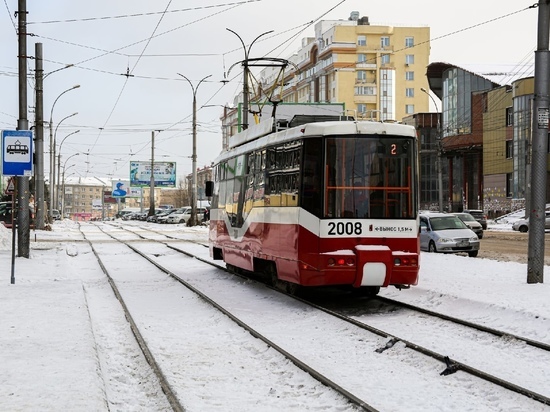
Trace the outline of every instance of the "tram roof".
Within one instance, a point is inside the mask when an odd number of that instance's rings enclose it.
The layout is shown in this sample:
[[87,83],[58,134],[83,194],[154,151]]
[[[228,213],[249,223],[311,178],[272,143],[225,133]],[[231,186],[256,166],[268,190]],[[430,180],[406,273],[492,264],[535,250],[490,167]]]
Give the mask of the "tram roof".
[[[412,126],[406,125],[399,123],[390,123],[362,120],[329,121],[308,123],[298,126],[273,132],[274,118],[254,126],[234,136],[236,140],[231,148],[221,153],[215,161],[217,163],[223,160],[248,152],[283,143],[287,143],[304,138],[311,137],[341,135],[365,135],[369,134],[416,137],[416,129]],[[242,144],[234,144],[238,142]]]

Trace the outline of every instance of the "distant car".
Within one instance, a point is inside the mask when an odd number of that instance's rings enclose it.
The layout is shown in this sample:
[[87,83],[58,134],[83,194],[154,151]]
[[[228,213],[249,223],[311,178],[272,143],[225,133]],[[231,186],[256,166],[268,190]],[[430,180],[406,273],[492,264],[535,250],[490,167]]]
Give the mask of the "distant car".
[[[191,216],[191,207],[189,206],[182,209],[185,209],[181,212],[172,214],[167,218],[166,223],[173,223],[178,224],[187,223]],[[197,218],[199,223],[203,221],[205,211],[206,209],[202,207],[197,207]]]
[[[512,226],[513,230],[515,230],[521,232],[528,232],[529,228],[529,219],[530,218],[527,217],[520,219],[513,223]],[[550,229],[550,211],[545,212],[545,229]]]
[[465,209],[461,212],[471,214],[481,225],[484,231],[487,229],[487,217],[483,210],[473,209]]
[[52,209],[51,212],[52,218],[55,220],[61,220],[61,215],[59,211],[60,210]]
[[482,239],[483,235],[483,228],[482,226],[471,214],[467,213],[453,213],[453,215],[455,215],[465,223],[468,228],[469,228],[476,233],[479,239]]
[[156,222],[162,224],[169,223],[167,220],[171,215],[179,213],[183,213],[183,212],[186,208],[184,207],[182,208],[173,209],[166,213],[167,214],[162,213],[157,216]]
[[467,253],[471,257],[477,257],[480,246],[480,242],[478,237],[475,232],[468,228],[465,223],[456,216],[452,214],[440,213],[428,213],[420,215],[420,248],[425,251],[443,253],[455,253],[462,252]]

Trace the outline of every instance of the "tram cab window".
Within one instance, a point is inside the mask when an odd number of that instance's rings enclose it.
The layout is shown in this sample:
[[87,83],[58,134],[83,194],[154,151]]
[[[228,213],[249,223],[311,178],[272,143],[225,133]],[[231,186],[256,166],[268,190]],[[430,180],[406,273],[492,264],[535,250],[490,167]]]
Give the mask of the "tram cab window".
[[343,138],[330,138],[326,140],[325,171],[326,169],[325,207],[324,216],[334,218],[409,218],[415,214],[414,178],[411,174],[413,160],[412,155],[412,146],[408,138],[398,137],[354,137]]

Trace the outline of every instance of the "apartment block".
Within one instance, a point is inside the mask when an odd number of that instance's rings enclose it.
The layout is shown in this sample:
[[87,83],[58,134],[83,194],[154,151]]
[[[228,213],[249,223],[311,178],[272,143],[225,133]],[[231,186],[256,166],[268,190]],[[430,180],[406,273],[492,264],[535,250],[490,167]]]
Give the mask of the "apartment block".
[[369,24],[369,17],[359,17],[359,12],[352,12],[348,20],[327,20],[318,22],[315,26],[315,37],[303,39],[301,49],[288,59],[291,63],[282,78],[278,67],[267,67],[260,74],[260,84],[256,89],[256,95],[252,100],[259,101],[271,95],[286,103],[344,103],[348,113],[359,118],[400,121],[406,116],[416,113],[429,111],[429,96],[424,92],[428,87],[426,69],[429,63],[430,43],[430,27],[403,27]]

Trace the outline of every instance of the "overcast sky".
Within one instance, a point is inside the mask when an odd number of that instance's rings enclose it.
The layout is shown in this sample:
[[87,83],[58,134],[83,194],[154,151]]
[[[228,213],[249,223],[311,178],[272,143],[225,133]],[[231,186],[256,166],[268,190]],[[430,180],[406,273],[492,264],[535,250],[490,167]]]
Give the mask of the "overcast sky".
[[[44,119],[49,122],[53,102],[64,91],[78,84],[80,88],[68,92],[58,99],[53,112],[54,128],[64,117],[78,113],[59,124],[56,137],[58,144],[71,133],[61,148],[61,165],[67,166],[67,175],[128,178],[130,160],[149,161],[151,156],[151,131],[160,129],[155,142],[155,159],[159,161],[176,161],[178,177],[191,173],[192,135],[192,93],[190,85],[178,72],[189,78],[195,87],[204,77],[212,75],[197,88],[197,106],[211,105],[198,111],[197,165],[208,166],[221,150],[221,132],[219,118],[223,105],[233,103],[233,98],[242,88],[240,66],[235,66],[227,76],[230,67],[245,57],[239,38],[225,29],[233,29],[248,44],[263,32],[274,30],[254,44],[249,57],[267,56],[286,58],[299,49],[301,38],[314,36],[313,24],[320,19],[348,19],[351,11],[357,11],[374,25],[428,26],[431,30],[431,62],[444,61],[480,74],[504,73],[490,79],[505,84],[513,78],[533,75],[538,9],[529,7],[539,2],[533,0],[463,1],[452,6],[444,2],[428,0],[380,2],[324,0],[308,1],[274,0],[229,0],[222,2],[207,0],[146,1],[142,0],[97,0],[89,2],[61,0],[28,1],[28,56],[35,56],[35,42],[43,43],[44,70],[46,74],[70,64],[75,66],[51,74],[44,79]],[[15,32],[17,0],[4,0],[0,5],[0,129],[15,130],[18,116],[17,37]],[[34,60],[28,59],[28,118],[31,126],[34,119]],[[45,129],[45,150],[49,151],[49,130]],[[50,163],[46,154],[46,180]],[[65,162],[75,152],[80,154]]]

